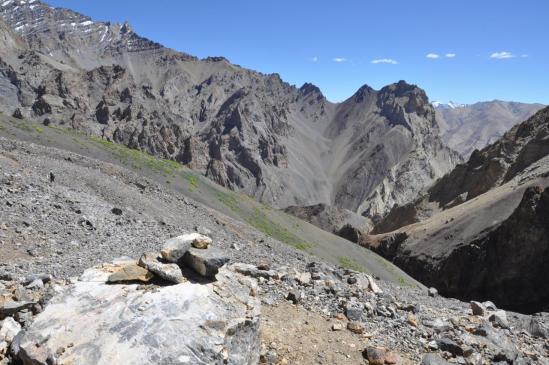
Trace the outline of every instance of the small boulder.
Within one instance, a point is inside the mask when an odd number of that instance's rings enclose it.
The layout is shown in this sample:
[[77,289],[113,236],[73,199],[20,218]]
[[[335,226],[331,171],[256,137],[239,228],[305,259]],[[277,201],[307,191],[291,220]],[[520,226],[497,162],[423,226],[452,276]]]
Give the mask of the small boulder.
[[302,272],[304,273],[297,273],[295,276],[296,281],[302,285],[306,285],[310,284],[312,278],[311,273],[307,272]]
[[31,289],[40,289],[44,288],[44,284],[42,280],[40,279],[36,279],[27,285],[26,288]]
[[491,323],[492,321],[493,326],[505,329],[509,328],[509,321],[508,323],[506,312],[503,310],[498,310],[494,312],[488,317],[488,318]]
[[334,323],[332,326],[332,331],[339,331],[343,329],[343,325],[340,323]]
[[423,359],[422,357],[421,365],[451,365],[448,361],[444,360],[440,355],[432,353],[431,353],[424,355]]
[[385,363],[385,359],[386,353],[385,349],[377,347],[367,347],[363,352],[363,357],[367,359],[369,363],[369,365],[384,365]]
[[24,118],[22,113],[20,109],[18,108],[16,108],[12,114],[12,117],[18,119],[22,119]]
[[471,301],[470,304],[470,306],[472,310],[473,315],[483,316],[485,314],[486,310],[483,304],[479,302],[475,301]]
[[107,281],[110,283],[125,282],[138,281],[145,282],[149,282],[153,278],[153,274],[149,271],[140,266],[135,263],[130,263],[114,267],[114,273],[110,274]]
[[481,304],[487,309],[485,310],[492,311],[496,311],[497,309],[496,305],[492,302],[490,301],[486,301]]
[[208,249],[209,245],[212,241],[212,240],[208,238],[209,239],[196,238],[198,239],[193,240],[191,244],[192,244],[192,247],[199,249]]
[[368,282],[368,286],[371,291],[376,294],[380,294],[383,292],[372,277],[370,275],[366,275]]
[[300,292],[296,290],[292,290],[287,294],[286,299],[290,301],[294,304],[299,304],[297,303],[301,302],[302,298],[301,292]]
[[347,323],[347,329],[352,332],[357,334],[361,334],[363,333],[365,329],[363,325],[361,323],[353,321],[351,321]]
[[258,263],[257,268],[259,270],[266,271],[270,270],[270,265],[268,261],[264,260],[263,260]]
[[170,239],[165,242],[161,251],[162,257],[166,260],[173,263],[177,263],[193,245],[193,242],[196,240],[200,242],[209,242],[208,245],[213,241],[208,237],[197,233],[191,233],[189,234],[184,234]]
[[451,327],[450,323],[440,318],[437,318],[433,320],[429,319],[424,319],[423,318],[422,323],[424,326],[432,328],[436,333],[444,332],[450,329]]
[[13,315],[18,312],[25,309],[30,309],[36,303],[32,301],[7,301],[5,302],[0,302],[0,319]]
[[153,253],[146,253],[141,256],[138,264],[142,267],[153,273],[159,277],[163,279],[177,284],[186,281],[182,274],[180,267],[176,264],[170,263],[164,263],[159,261],[160,255]]
[[113,207],[111,210],[111,213],[118,216],[122,215],[122,209],[121,209],[117,207]]
[[401,361],[400,357],[396,354],[392,352],[386,352],[385,359],[385,364],[390,365],[400,364],[401,362]]
[[438,294],[438,290],[436,288],[432,287],[428,289],[428,295],[432,297],[436,297]]
[[407,317],[407,321],[411,326],[416,327],[418,326],[418,320],[416,316],[412,313],[409,313]]
[[0,341],[4,340],[9,343],[11,343],[16,335],[21,331],[21,325],[15,321],[12,317],[7,317],[4,321],[3,319],[2,325],[0,329]]
[[219,269],[229,261],[229,259],[222,250],[215,248],[210,248],[206,250],[194,248],[190,248],[185,254],[182,261],[189,267],[199,274],[205,277],[212,278],[218,273]]
[[347,318],[351,321],[359,321],[361,318],[363,314],[363,309],[359,303],[355,302],[350,302],[345,305],[345,314]]
[[460,345],[459,345],[454,341],[448,338],[443,338],[436,341],[439,349],[443,351],[446,351],[450,353],[454,356],[463,356],[463,350]]

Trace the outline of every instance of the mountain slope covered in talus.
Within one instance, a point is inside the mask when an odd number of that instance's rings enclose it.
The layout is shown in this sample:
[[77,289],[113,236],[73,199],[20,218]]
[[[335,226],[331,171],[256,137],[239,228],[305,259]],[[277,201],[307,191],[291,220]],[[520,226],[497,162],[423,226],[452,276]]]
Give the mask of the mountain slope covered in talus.
[[434,111],[423,90],[402,81],[377,91],[365,86],[341,104],[330,103],[314,85],[306,84],[298,88],[283,82],[277,74],[266,75],[236,66],[221,57],[201,59],[171,50],[137,35],[127,23],[123,25],[99,22],[69,10],[53,8],[38,1],[13,0],[0,3],[3,39],[11,38],[12,48],[3,52],[0,73],[1,109],[6,113],[48,123],[63,124],[86,133],[185,164],[224,186],[240,191],[277,207],[300,206],[321,203],[332,205],[377,219],[385,214],[393,205],[406,203],[420,190],[451,169],[459,159],[458,155],[444,146],[440,139]]
[[443,140],[449,147],[461,153],[467,159],[475,149],[479,150],[494,142],[515,125],[527,119],[544,106],[540,104],[532,104],[494,100],[466,105],[450,103],[450,104],[433,103]]
[[467,163],[460,164],[438,181],[413,203],[394,208],[372,231],[378,235],[362,237],[362,244],[367,245],[391,260],[414,277],[426,284],[435,286],[444,294],[465,299],[492,299],[499,305],[517,310],[534,312],[549,309],[549,273],[547,266],[549,255],[549,108],[546,107],[524,122],[514,127],[496,142],[480,151],[474,151]]

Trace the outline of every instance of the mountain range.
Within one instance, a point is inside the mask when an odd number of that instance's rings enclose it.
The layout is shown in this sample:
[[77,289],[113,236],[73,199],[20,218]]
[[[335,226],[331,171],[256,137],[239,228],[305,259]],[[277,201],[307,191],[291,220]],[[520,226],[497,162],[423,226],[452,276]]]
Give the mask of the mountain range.
[[129,25],[98,22],[70,10],[53,8],[41,2],[13,0],[1,4],[0,15],[5,23],[2,27],[2,107],[6,113],[54,125],[66,125],[79,131],[185,164],[223,186],[243,192],[275,207],[300,206],[322,203],[349,210],[368,218],[379,219],[394,205],[406,202],[461,161],[460,156],[444,145],[440,138],[434,111],[424,91],[403,81],[375,90],[365,85],[343,103],[330,103],[315,85],[305,84],[299,88],[288,84],[275,74],[267,75],[239,67],[220,57],[200,59],[164,47],[137,35]]
[[481,149],[497,140],[507,131],[516,124],[525,120],[542,108],[543,104],[533,104],[495,100],[470,104],[461,104],[450,102],[446,104],[433,102],[436,112],[436,118],[439,125],[443,141],[451,148],[459,152],[464,158],[468,158],[475,149]]

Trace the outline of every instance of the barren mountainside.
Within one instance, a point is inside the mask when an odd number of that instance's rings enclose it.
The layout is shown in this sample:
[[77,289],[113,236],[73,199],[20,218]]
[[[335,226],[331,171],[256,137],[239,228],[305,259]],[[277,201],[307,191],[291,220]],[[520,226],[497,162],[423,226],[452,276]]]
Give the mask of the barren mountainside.
[[523,311],[535,311],[546,310],[549,303],[547,283],[549,278],[546,266],[549,256],[547,195],[549,182],[549,108],[546,107],[524,122],[514,127],[496,142],[480,151],[474,152],[467,163],[460,164],[451,172],[439,180],[422,196],[414,202],[400,207],[395,207],[372,231],[379,234],[363,238],[363,244],[372,248],[427,285],[434,285],[445,294],[465,299],[490,297],[500,305]]
[[402,81],[377,90],[364,86],[349,99],[339,104],[329,103],[316,86],[307,83],[300,88],[285,83],[277,74],[267,75],[235,66],[222,57],[201,59],[171,50],[137,35],[128,24],[121,25],[94,21],[70,10],[53,8],[41,2],[13,0],[0,3],[0,15],[4,22],[1,39],[8,44],[0,52],[0,96],[4,112],[46,123],[59,124],[187,165],[220,184],[281,208],[322,203],[349,210],[375,220],[385,215],[393,205],[405,203],[460,161],[459,155],[444,146],[440,139],[434,111],[424,91]]
[[493,100],[494,101],[481,102],[469,105],[439,104],[435,106],[437,120],[440,126],[441,134],[444,141],[451,148],[459,152],[463,157],[468,158],[475,149],[479,150],[494,142],[515,125],[527,119],[544,106],[540,104],[531,104]]

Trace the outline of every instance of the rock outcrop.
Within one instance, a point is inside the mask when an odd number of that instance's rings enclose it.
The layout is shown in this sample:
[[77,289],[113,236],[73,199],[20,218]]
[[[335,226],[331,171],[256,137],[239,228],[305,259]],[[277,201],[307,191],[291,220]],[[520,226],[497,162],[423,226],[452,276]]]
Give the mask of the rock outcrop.
[[[79,279],[67,285],[55,286],[45,309],[33,319],[32,324],[15,339],[21,329],[16,322],[5,321],[0,334],[11,342],[14,355],[25,365],[38,364],[141,364],[145,363],[174,364],[257,364],[259,357],[259,327],[260,305],[256,285],[252,280],[222,267],[227,261],[219,249],[206,247],[199,249],[190,247],[191,242],[212,241],[209,237],[196,234],[186,234],[166,242],[163,253],[172,248],[174,242],[189,242],[189,248],[173,263],[162,262],[161,253],[145,253],[139,261],[124,258],[86,270]],[[190,253],[194,257],[215,256],[217,260],[200,265],[184,258]],[[20,304],[14,313],[6,312],[4,304],[3,315],[18,313],[23,309]],[[202,254],[197,254],[192,250],[199,250]]]
[[226,187],[240,191],[279,208],[324,203],[377,220],[385,215],[394,204],[402,204],[453,167],[460,157],[441,143],[434,112],[423,90],[414,85],[398,82],[376,91],[365,85],[343,103],[335,104],[328,101],[314,84],[305,84],[300,89],[286,83],[276,74],[267,75],[241,68],[222,58],[199,59],[167,48],[139,36],[127,25],[98,22],[69,10],[50,7],[38,1],[13,0],[0,3],[0,18],[6,23],[0,30],[11,50],[0,55],[0,86],[1,110],[10,115],[17,111],[23,117],[69,128],[184,164]]
[[195,364],[199,363],[218,364],[257,364],[259,356],[259,321],[260,305],[258,299],[249,295],[254,287],[252,281],[227,270],[220,270],[215,282],[203,283],[191,280],[184,283],[169,285],[107,284],[109,271],[99,267],[87,270],[78,281],[63,288],[51,299],[44,311],[37,316],[32,324],[18,340],[19,351],[18,355],[24,364],[115,364]]
[[350,225],[366,232],[367,232],[371,229],[368,219],[351,211],[324,204],[314,204],[316,205],[304,206],[291,206],[284,209],[284,211],[325,230],[337,234],[345,225]]

